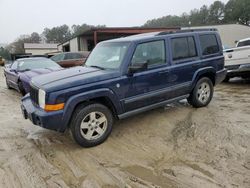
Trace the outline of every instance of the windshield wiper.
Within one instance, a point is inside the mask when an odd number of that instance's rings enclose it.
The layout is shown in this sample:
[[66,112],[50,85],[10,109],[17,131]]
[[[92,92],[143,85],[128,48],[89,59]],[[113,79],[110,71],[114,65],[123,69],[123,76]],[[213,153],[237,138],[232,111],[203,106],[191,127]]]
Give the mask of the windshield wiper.
[[97,68],[103,70],[105,70],[105,68],[99,66],[93,65],[89,66],[90,67]]
[[20,70],[20,72],[32,71],[30,70],[32,69],[22,69],[24,70]]

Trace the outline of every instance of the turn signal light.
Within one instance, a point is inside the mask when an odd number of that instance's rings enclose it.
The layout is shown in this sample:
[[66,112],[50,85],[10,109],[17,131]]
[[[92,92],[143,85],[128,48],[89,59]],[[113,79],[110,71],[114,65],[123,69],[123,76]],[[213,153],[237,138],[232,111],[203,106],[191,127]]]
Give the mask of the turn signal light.
[[45,107],[45,109],[44,110],[48,112],[51,111],[55,111],[62,110],[64,107],[64,103],[59,103],[61,104],[56,104],[50,105],[46,104]]

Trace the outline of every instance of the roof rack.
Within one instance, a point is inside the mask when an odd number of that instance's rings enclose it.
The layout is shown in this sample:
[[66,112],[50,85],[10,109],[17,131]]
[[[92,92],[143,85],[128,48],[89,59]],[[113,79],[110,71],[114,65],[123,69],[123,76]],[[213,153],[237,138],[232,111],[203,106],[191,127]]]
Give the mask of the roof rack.
[[157,34],[158,35],[165,35],[169,34],[184,33],[191,32],[206,31],[218,31],[218,29],[214,28],[210,28],[206,29],[187,29],[172,31],[164,31]]

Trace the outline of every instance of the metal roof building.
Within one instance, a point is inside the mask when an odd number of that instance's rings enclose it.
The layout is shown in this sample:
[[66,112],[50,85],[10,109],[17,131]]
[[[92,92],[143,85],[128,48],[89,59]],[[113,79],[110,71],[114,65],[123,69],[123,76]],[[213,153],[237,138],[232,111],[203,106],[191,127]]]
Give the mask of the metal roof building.
[[129,36],[132,35],[145,33],[152,32],[169,31],[173,31],[180,30],[180,28],[178,27],[153,28],[132,27],[106,27],[104,28],[92,28],[84,32],[76,37],[69,40],[63,43],[58,45],[58,50],[60,51],[69,52],[86,51],[90,51],[94,48],[97,43],[102,41],[112,39]]
[[[225,47],[235,47],[235,42],[240,40],[242,39],[249,38],[250,36],[250,26],[238,24],[223,24],[221,25],[214,25],[206,26],[190,27],[190,29],[197,29],[212,28],[216,28],[218,31],[221,37],[222,43],[224,46]],[[188,28],[184,28],[182,29],[186,29]]]

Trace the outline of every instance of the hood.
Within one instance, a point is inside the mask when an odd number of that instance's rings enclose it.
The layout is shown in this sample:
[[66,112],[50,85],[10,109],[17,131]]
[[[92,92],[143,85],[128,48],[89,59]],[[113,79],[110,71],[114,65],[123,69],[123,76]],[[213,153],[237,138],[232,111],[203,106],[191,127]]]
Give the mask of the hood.
[[58,68],[58,67],[56,68],[49,68],[35,69],[28,71],[22,72],[22,74],[23,74],[30,79],[34,77],[42,74],[46,74],[56,71],[62,70],[62,68]]
[[97,82],[117,77],[120,73],[118,71],[112,70],[101,70],[97,68],[78,66],[80,67],[75,67],[51,73],[52,74],[38,76],[32,79],[32,84],[47,91],[55,91],[69,88],[79,86],[85,84]]

